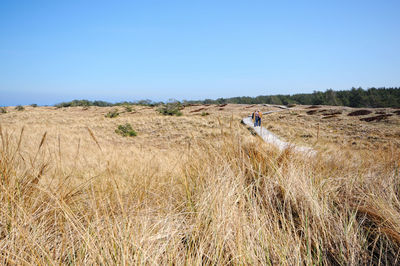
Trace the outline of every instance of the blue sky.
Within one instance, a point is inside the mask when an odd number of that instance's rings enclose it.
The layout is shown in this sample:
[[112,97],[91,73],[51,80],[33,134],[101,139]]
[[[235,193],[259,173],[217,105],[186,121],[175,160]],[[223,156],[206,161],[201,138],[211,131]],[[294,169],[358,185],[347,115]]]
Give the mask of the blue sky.
[[35,1],[1,0],[0,5],[0,105],[31,104],[49,104],[76,99],[82,99],[114,101],[148,99],[156,100],[179,99],[193,99],[280,94],[291,94],[331,88],[337,90],[360,86],[365,87],[400,86],[400,1],[251,1],[100,1],[83,0],[79,1]]

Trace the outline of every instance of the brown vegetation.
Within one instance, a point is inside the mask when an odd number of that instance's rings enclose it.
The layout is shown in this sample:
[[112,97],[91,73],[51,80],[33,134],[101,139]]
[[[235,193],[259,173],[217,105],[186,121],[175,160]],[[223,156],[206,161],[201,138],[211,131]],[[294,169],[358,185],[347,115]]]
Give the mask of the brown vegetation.
[[190,111],[190,113],[193,113],[202,111],[207,109],[208,108],[203,108],[205,107],[194,110]]
[[311,110],[306,112],[308,115],[312,115],[316,113],[318,111],[316,110]]
[[[394,124],[362,123],[352,117],[345,117],[339,122],[322,121],[315,116],[300,118],[285,111],[264,116],[264,125],[289,140],[292,133],[299,134],[304,142],[316,140],[315,125],[319,125],[319,144],[314,147],[320,152],[315,158],[304,157],[288,149],[282,152],[251,135],[238,121],[247,114],[242,105],[228,105],[225,112],[212,112],[207,116],[192,115],[189,106],[181,117],[160,115],[155,109],[140,109],[135,113],[122,113],[114,119],[105,118],[103,114],[113,109],[93,107],[83,113],[79,108],[57,109],[42,107],[27,107],[25,112],[12,111],[3,115],[0,133],[0,264],[238,264],[333,265],[388,264],[395,265],[399,263],[400,233],[400,181],[399,170],[400,155],[395,136],[399,117],[391,117]],[[391,136],[379,138],[386,143],[376,148],[357,150],[353,146],[335,143],[330,136],[330,126],[347,127],[335,136],[344,140],[349,134],[353,121],[359,122],[358,130],[375,130],[378,126],[384,134],[391,132]],[[134,138],[123,138],[114,133],[116,125],[130,123],[139,134]]]
[[323,112],[322,113],[323,116],[327,116],[338,115],[342,114],[342,110],[330,109],[332,110],[326,110]]
[[360,121],[372,122],[373,121],[380,121],[384,119],[388,119],[386,118],[393,115],[391,114],[383,114],[385,115],[372,116],[374,117],[361,118]]
[[350,116],[360,116],[367,115],[372,113],[372,111],[368,110],[358,110],[353,112],[352,112],[347,115]]
[[317,105],[312,105],[306,108],[308,109],[312,109],[321,108],[321,106]]
[[337,114],[332,114],[334,115],[326,115],[323,117],[321,118],[324,119],[328,119],[338,117]]

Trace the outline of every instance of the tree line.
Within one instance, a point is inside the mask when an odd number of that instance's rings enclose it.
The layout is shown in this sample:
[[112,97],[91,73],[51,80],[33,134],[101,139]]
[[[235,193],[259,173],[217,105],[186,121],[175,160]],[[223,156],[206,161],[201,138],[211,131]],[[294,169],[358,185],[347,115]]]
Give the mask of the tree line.
[[[400,107],[400,87],[386,88],[370,88],[365,90],[360,87],[347,90],[335,91],[331,89],[324,91],[326,92],[316,91],[312,93],[305,93],[290,95],[272,95],[252,97],[247,96],[226,98],[210,99],[189,101],[185,100],[181,102],[174,100],[168,102],[177,102],[182,105],[201,104],[225,104],[229,103],[238,104],[265,104],[288,105],[294,104],[309,105],[328,105],[339,106],[380,108],[385,107]],[[149,100],[143,100],[131,102],[126,101],[115,103],[111,103],[104,101],[75,100],[68,102],[64,102],[54,105],[57,107],[90,106],[99,106],[103,107],[110,106],[118,106],[136,104],[134,105],[156,106],[166,104],[163,102],[156,102]]]
[[98,100],[92,101],[83,99],[81,100],[74,100],[67,102],[62,102],[54,105],[54,106],[60,108],[65,107],[69,107],[84,106],[82,107],[93,106],[105,107],[116,106],[137,105],[150,106],[156,106],[160,104],[162,104],[162,102],[154,102],[150,100],[129,101],[125,101],[121,102],[113,103],[105,101]]
[[329,105],[338,106],[361,107],[370,107],[374,108],[385,107],[400,107],[400,87],[388,88],[370,88],[366,90],[359,88],[353,88],[350,90],[335,91],[331,89],[324,91],[326,92],[316,91],[312,93],[305,93],[290,95],[275,95],[251,97],[245,96],[241,97],[221,98],[215,100],[207,99],[203,101],[197,101],[198,103],[207,104],[223,104],[227,103],[244,104],[265,104],[288,105],[292,104],[311,105]]

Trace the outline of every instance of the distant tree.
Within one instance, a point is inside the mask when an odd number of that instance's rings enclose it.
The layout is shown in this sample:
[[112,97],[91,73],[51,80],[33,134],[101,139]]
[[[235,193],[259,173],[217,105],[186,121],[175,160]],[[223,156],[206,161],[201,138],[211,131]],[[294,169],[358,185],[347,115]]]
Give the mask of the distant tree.
[[270,100],[271,98],[271,104],[281,105],[282,104],[281,99],[277,96],[271,96]]
[[325,92],[325,103],[323,104],[330,105],[334,105],[334,106],[338,105],[338,101],[336,97],[336,93],[331,89],[330,89]]
[[349,103],[350,107],[362,107],[362,102],[363,98],[362,95],[363,91],[362,88],[359,88],[357,89],[353,87],[350,92],[349,99]]
[[203,104],[212,104],[215,102],[211,99],[205,99],[203,102]]
[[96,100],[98,101],[93,101],[92,105],[96,106],[103,107],[111,106],[113,104],[104,101],[100,101]]
[[226,99],[222,98],[219,98],[215,101],[219,104],[225,104],[226,103]]
[[316,91],[314,91],[312,95],[312,104],[315,105],[321,105],[325,103],[324,101],[324,97],[322,92]]

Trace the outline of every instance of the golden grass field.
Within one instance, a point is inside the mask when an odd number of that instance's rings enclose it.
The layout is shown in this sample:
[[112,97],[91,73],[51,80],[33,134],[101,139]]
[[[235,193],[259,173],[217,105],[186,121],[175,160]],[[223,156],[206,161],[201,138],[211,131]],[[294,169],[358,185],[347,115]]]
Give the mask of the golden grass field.
[[[363,116],[346,116],[356,108],[323,106],[316,108],[300,106],[263,116],[263,125],[286,141],[314,148],[318,153],[314,158],[295,153],[289,149],[282,151],[252,135],[240,121],[256,109],[263,111],[282,110],[271,105],[190,106],[182,110],[183,116],[162,116],[155,107],[133,106],[134,112],[125,112],[123,107],[75,107],[63,108],[26,106],[23,112],[7,106],[7,113],[0,115],[1,136],[0,155],[0,263],[8,265],[75,264],[129,265],[134,264],[261,264],[265,265],[332,264],[346,265],[369,264],[400,265],[400,117],[396,109],[369,109],[373,113]],[[129,122],[138,133],[137,137],[123,137],[115,133],[117,126]],[[377,116],[376,112],[393,114],[380,121],[366,122],[359,118]],[[122,113],[117,118],[106,118],[104,114],[116,108]],[[336,111],[341,113],[325,118]],[[210,114],[202,117],[202,111]]]

